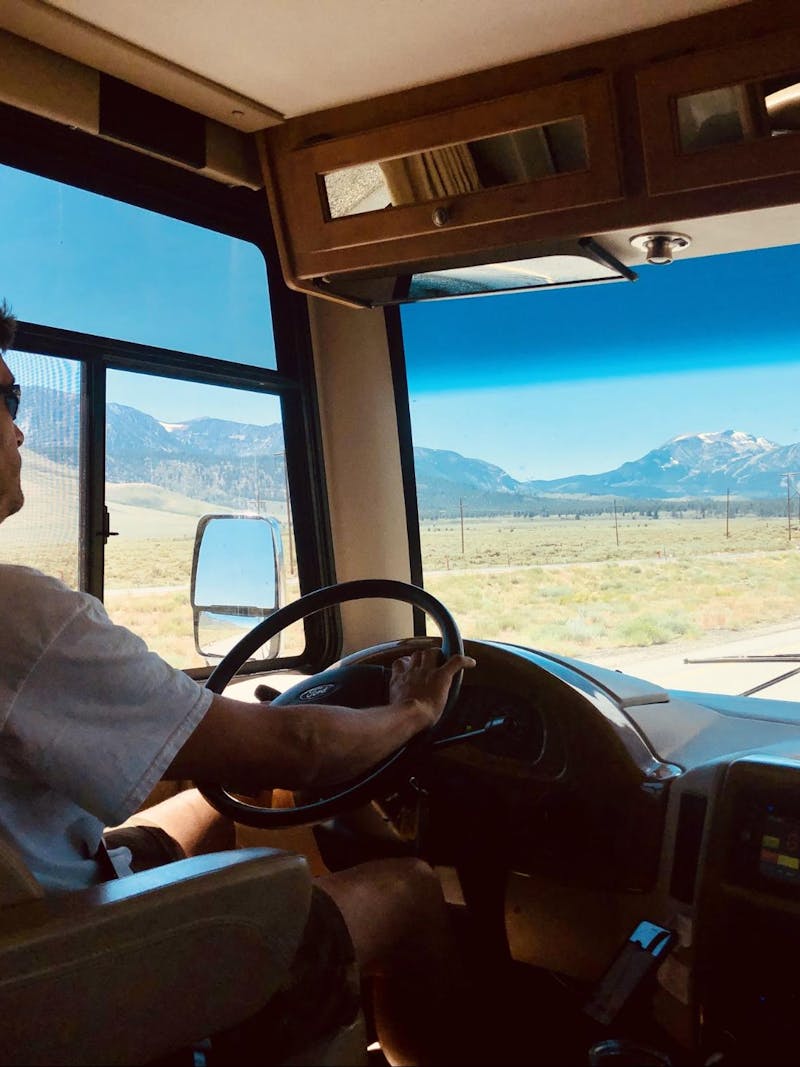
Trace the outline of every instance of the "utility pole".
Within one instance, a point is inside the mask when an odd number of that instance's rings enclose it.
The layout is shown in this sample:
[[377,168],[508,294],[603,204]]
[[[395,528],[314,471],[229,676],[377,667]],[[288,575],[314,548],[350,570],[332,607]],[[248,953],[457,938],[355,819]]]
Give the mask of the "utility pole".
[[792,537],[791,514],[791,480],[793,476],[791,472],[787,472],[786,477],[787,501],[787,531],[788,539],[790,542]]
[[730,493],[729,488],[726,491],[726,538],[729,538],[730,534],[729,526],[730,512]]
[[460,517],[461,539],[461,551],[462,557],[465,553],[465,544],[464,521],[463,498],[460,498],[459,502],[460,506]]
[[617,513],[616,504],[616,500],[614,497],[613,504],[613,509],[615,529],[616,544],[619,548],[619,535]]

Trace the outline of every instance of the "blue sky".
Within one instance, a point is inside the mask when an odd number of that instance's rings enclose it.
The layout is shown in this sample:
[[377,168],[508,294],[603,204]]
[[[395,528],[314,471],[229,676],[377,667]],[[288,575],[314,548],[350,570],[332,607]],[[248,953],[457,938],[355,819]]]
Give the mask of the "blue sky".
[[607,470],[639,456],[679,434],[728,429],[742,430],[784,444],[800,440],[800,305],[794,293],[800,270],[800,247],[795,246],[642,267],[637,282],[407,306],[402,311],[415,442],[429,447],[448,448],[496,463],[517,478],[545,478]]
[[2,292],[21,319],[178,350],[272,367],[276,366],[263,256],[253,245],[14,169],[0,165],[0,203],[3,207]]
[[189,382],[173,381],[121,371],[110,371],[107,380],[107,400],[143,410],[163,422],[177,423],[203,415],[258,425],[267,425],[281,421],[280,400],[275,396]]
[[[549,477],[610,469],[682,433],[736,428],[783,443],[800,441],[800,304],[794,292],[800,272],[800,246],[641,268],[638,282],[406,306],[402,309],[415,444],[449,449],[496,463],[515,477]],[[0,289],[22,319],[270,367],[275,365],[264,264],[260,253],[250,245],[0,165],[0,201],[3,205],[2,282]],[[266,424],[279,419],[278,402],[240,392],[117,373],[109,378],[108,399],[137,407],[164,421],[182,421],[202,414]]]

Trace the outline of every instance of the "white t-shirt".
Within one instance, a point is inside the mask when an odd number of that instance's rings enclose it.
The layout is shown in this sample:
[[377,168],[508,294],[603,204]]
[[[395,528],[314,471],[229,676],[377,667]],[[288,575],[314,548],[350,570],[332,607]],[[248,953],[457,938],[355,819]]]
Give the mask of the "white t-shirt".
[[73,591],[59,581],[30,568],[0,564],[0,824],[20,848],[33,873],[47,891],[83,888],[100,880],[94,857],[105,826],[119,824],[137,810],[207,711],[213,694],[151,652],[140,638],[111,622],[101,603],[90,595]]

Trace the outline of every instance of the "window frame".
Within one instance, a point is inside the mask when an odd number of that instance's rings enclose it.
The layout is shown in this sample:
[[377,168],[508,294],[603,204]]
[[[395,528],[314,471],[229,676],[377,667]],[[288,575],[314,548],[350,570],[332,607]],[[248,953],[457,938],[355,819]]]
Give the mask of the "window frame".
[[[410,404],[401,310],[398,305],[384,308],[384,315],[394,395],[409,552],[410,582],[424,589],[424,581],[418,500]],[[427,636],[427,618],[425,612],[415,607],[413,611],[413,630],[415,636]]]
[[[81,361],[83,365],[81,399],[80,586],[102,599],[105,537],[105,374],[111,368],[268,393],[280,397],[299,581],[301,594],[335,581],[320,428],[306,298],[289,290],[283,280],[264,191],[230,187],[119,145],[3,104],[0,108],[0,163],[252,243],[264,256],[277,363],[274,370],[22,321],[18,325],[14,350]],[[342,645],[338,612],[328,611],[306,620],[306,649],[301,655],[276,659],[273,666],[314,670],[336,658]],[[213,668],[189,669],[191,676],[206,677]],[[248,670],[263,671],[263,664],[251,664]]]

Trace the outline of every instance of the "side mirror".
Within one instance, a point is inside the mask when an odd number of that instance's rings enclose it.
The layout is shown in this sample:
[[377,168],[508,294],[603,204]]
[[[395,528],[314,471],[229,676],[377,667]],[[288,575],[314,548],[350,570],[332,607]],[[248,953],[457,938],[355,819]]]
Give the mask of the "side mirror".
[[[205,515],[198,522],[193,555],[191,590],[195,648],[206,659],[221,658],[252,628],[279,608],[283,601],[283,556],[279,523],[271,518],[240,515]],[[276,658],[281,648],[279,634],[255,654],[258,659]]]

